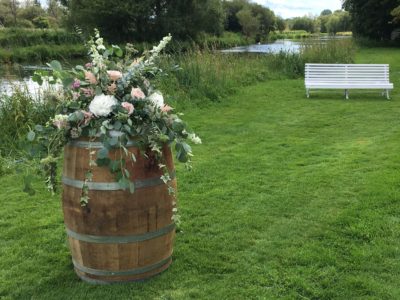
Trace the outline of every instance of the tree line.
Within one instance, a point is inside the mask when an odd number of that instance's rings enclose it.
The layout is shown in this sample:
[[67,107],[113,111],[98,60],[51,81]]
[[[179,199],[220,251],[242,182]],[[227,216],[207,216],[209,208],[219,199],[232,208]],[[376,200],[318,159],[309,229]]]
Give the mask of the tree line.
[[342,31],[353,31],[355,35],[368,37],[374,39],[390,39],[395,29],[400,27],[400,0],[344,0],[343,5],[344,10],[331,11],[327,9],[322,11],[319,16],[307,16],[285,19],[278,16],[270,9],[249,0],[116,0],[47,0],[46,5],[42,6],[38,0],[0,0],[0,27],[34,27],[39,28],[66,27],[71,29],[77,26],[87,32],[91,32],[94,28],[98,28],[106,38],[113,42],[130,41],[154,41],[169,33],[173,34],[176,39],[184,40],[191,39],[196,40],[198,36],[204,33],[219,36],[225,31],[238,32],[249,38],[259,40],[266,39],[271,31],[302,30],[313,33],[328,33],[335,34]]

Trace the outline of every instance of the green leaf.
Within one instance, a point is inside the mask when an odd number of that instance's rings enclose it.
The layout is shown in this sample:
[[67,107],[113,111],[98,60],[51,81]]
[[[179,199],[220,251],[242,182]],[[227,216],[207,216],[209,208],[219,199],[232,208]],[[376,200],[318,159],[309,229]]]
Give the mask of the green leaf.
[[121,189],[125,190],[130,187],[130,182],[127,178],[123,177],[118,181],[118,183]]
[[96,163],[98,167],[100,167],[109,166],[110,162],[110,160],[107,156],[107,158],[100,159],[98,158],[96,159]]
[[98,85],[95,89],[95,90],[96,95],[100,95],[104,92],[102,90]]
[[97,151],[97,158],[99,159],[103,159],[108,158],[109,151],[108,150],[108,149],[103,147],[102,149],[101,147],[101,149]]
[[108,138],[108,143],[112,146],[116,146],[118,143],[119,142],[118,137],[113,137],[109,139]]
[[177,132],[181,132],[185,127],[185,124],[179,119],[178,119],[174,121],[172,125],[172,129]]
[[43,126],[41,125],[35,125],[35,130],[39,132],[42,132],[43,130]]
[[121,129],[122,125],[123,124],[119,121],[117,121],[113,124],[115,125],[113,126],[115,130],[119,131]]
[[74,81],[74,79],[70,77],[65,77],[67,78],[63,78],[62,81],[64,88],[67,88],[71,86]]
[[118,46],[116,45],[112,45],[112,49],[113,49],[116,56],[118,57],[122,57],[123,53],[122,49]]
[[43,84],[43,80],[41,75],[36,73],[32,76],[32,79],[33,81],[39,83],[37,84],[41,85]]
[[110,160],[109,167],[110,171],[113,173],[115,173],[119,171],[120,169],[120,160]]
[[129,185],[129,189],[131,194],[133,194],[135,191],[135,186],[133,182],[130,182]]
[[50,67],[55,71],[62,71],[62,67],[60,62],[56,60],[51,61],[48,65]]
[[30,131],[27,135],[27,136],[28,141],[31,141],[32,142],[35,138],[36,135],[34,131]]

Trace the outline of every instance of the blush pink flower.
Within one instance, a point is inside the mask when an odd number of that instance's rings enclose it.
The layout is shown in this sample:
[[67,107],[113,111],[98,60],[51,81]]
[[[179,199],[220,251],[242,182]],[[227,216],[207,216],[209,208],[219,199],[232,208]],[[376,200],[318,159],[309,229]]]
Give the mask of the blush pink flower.
[[132,88],[131,93],[132,98],[140,99],[144,99],[146,97],[143,91],[139,88]]
[[89,82],[91,84],[97,84],[97,80],[95,76],[92,72],[86,71],[84,71],[85,76],[85,80]]
[[85,64],[86,69],[87,68],[91,68],[93,66],[91,62],[89,62]]
[[91,88],[81,88],[81,90],[84,94],[86,97],[90,97],[94,96],[95,93],[93,89]]
[[121,78],[122,78],[122,73],[119,71],[113,70],[109,70],[111,71],[107,71],[108,76],[109,76],[112,81],[116,81]]
[[174,109],[170,106],[166,104],[161,108],[161,111],[165,112],[169,112],[170,111]]
[[93,113],[86,111],[81,110],[81,111],[84,115],[84,122],[83,120],[84,125],[88,125],[90,121],[93,117]]
[[134,109],[134,108],[133,104],[132,104],[128,102],[123,102],[122,101],[121,106],[128,111],[128,115],[131,115],[133,113]]

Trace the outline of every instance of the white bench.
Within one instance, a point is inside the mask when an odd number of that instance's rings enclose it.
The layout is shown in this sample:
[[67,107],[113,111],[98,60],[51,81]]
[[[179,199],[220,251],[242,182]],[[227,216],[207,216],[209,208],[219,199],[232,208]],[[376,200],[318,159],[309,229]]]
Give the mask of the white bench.
[[389,82],[389,64],[315,64],[307,63],[305,66],[305,84],[307,99],[310,95],[310,89],[344,89],[346,99],[348,99],[350,89],[383,89],[383,93],[389,100],[389,90],[393,89],[393,84]]

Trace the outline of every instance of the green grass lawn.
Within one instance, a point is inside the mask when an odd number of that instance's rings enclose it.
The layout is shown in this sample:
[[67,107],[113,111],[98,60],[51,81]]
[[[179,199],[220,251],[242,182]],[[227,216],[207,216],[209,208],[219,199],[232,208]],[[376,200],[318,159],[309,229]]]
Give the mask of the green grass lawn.
[[80,281],[74,273],[65,236],[59,195],[51,196],[36,182],[40,192],[31,198],[21,192],[22,180],[18,175],[0,176],[0,298],[9,299],[289,299],[400,299],[400,125],[400,51],[396,49],[360,49],[357,63],[391,63],[391,80],[396,85],[390,102],[377,93],[359,92],[350,93],[350,101],[343,100],[342,92],[316,92],[306,99],[302,80],[275,80],[248,87],[221,102],[200,108],[186,109],[186,119],[202,138],[203,145],[194,147],[194,171],[188,172],[178,165],[180,212],[183,221],[176,239],[173,263],[168,271],[146,282],[104,286],[94,286]]

